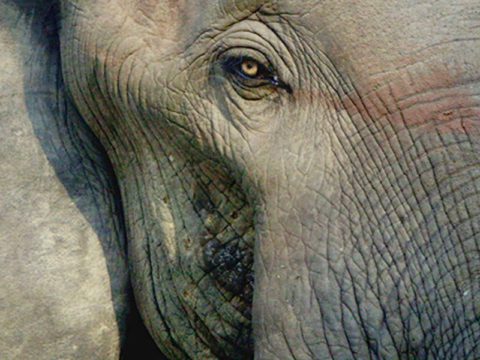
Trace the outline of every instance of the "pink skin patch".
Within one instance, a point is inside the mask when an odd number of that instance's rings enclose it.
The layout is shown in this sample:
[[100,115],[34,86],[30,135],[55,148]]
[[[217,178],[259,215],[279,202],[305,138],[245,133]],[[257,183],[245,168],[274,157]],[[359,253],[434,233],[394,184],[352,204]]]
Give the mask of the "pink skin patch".
[[[396,129],[420,129],[424,131],[453,132],[467,134],[480,131],[480,95],[473,94],[473,86],[476,82],[464,78],[459,70],[454,71],[438,67],[427,72],[419,73],[408,72],[404,70],[401,75],[390,79],[376,80],[374,84],[368,84],[362,88],[372,89],[364,95],[360,91],[348,94],[341,98],[341,108],[347,112],[352,119],[360,118],[364,121],[387,121]],[[337,105],[336,109],[340,110]]]

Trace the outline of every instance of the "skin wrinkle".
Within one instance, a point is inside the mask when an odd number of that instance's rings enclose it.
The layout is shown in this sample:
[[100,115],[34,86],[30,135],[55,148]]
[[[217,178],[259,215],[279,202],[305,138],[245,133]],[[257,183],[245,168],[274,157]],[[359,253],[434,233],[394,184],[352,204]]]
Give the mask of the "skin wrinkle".
[[[65,121],[65,125],[68,132],[69,139],[80,154],[86,154],[86,158],[80,160],[79,166],[83,169],[83,173],[86,179],[90,178],[87,174],[88,171],[93,172],[96,179],[101,182],[107,181],[100,172],[98,168],[90,165],[97,163],[100,159],[99,155],[92,152],[93,148],[88,148],[84,145],[91,145],[91,143],[79,141],[77,137],[80,135],[77,128],[73,128],[73,124],[67,122],[69,110],[71,111],[66,99],[61,97],[60,93],[56,93],[56,106],[62,115],[61,118]],[[57,74],[57,89],[63,89],[63,81],[60,76],[60,74]],[[88,187],[92,194],[96,193],[93,183],[87,180]],[[100,202],[95,199],[93,205],[99,214],[100,212]],[[102,229],[106,226],[105,218],[101,217],[100,220]],[[62,138],[61,141],[64,149],[68,149],[70,147],[66,146],[65,139]],[[70,159],[69,163],[72,163],[73,159],[68,151],[65,155]],[[59,122],[57,125],[57,132],[61,131]],[[121,231],[117,229],[116,235],[121,234]],[[104,195],[103,201],[108,202]],[[118,245],[122,247],[125,245],[120,243]],[[88,165],[86,160],[88,160]],[[116,240],[121,240],[120,238]]]
[[[157,291],[154,291],[155,294]],[[151,242],[149,241],[148,241],[149,243]],[[178,290],[177,293],[179,293]],[[160,311],[160,309],[157,310]],[[184,309],[186,308],[182,308]],[[153,283],[153,285],[154,285],[154,284]],[[184,310],[184,311],[185,311],[186,310]]]
[[[69,138],[80,153],[88,154],[87,157],[89,163],[92,164],[98,162],[99,154],[91,152],[94,150],[91,148],[87,148],[86,145],[90,145],[90,143],[83,141],[79,138],[80,134],[77,129],[72,128],[73,124],[66,123],[67,129],[69,133]],[[94,166],[88,166],[84,160],[80,159],[80,165],[84,170],[85,178],[89,178],[87,175],[87,170],[94,173],[95,178],[103,182],[107,181],[105,180],[100,173],[98,168]],[[61,99],[57,96],[57,106],[64,109],[60,111],[63,115],[62,119],[66,119],[70,109],[69,108],[66,99]],[[95,194],[94,184],[88,181],[88,186],[91,192]],[[62,81],[59,74],[57,77],[57,88],[64,88],[60,84]],[[99,201],[94,198],[94,206],[99,212],[100,210]],[[116,235],[123,233],[119,228],[120,224],[113,224],[117,228]],[[105,228],[106,224],[105,219],[100,218],[101,226]],[[68,148],[65,144],[62,138],[63,148],[67,149]],[[117,207],[118,205],[110,204],[111,207]],[[119,246],[123,247],[126,245],[120,243]],[[116,210],[111,208],[113,214]],[[104,195],[103,201],[107,200]],[[122,241],[122,239],[116,239]]]
[[361,266],[358,267],[361,268]]
[[[165,331],[170,338],[177,351],[180,351],[184,356],[188,356],[183,350],[182,348],[172,336],[172,331],[169,327],[162,314],[161,308],[157,299],[158,294],[155,283],[156,276],[151,276],[151,286],[153,290],[152,293],[153,293],[155,306],[157,307],[157,313],[162,319],[162,323],[165,327]],[[154,268],[154,264],[158,264],[152,257],[153,252],[151,249],[151,244],[154,242],[146,238],[147,249],[148,259],[150,265],[149,270],[150,272]],[[142,207],[142,213],[146,212]],[[142,216],[142,222],[145,218],[145,216]],[[161,167],[157,164],[159,171]],[[143,228],[146,228],[146,224],[144,224]],[[175,292],[178,293],[178,290],[175,289]],[[137,190],[141,188],[137,186]],[[168,275],[171,277],[171,274]],[[162,172],[159,173],[162,174]]]
[[156,291],[155,292],[156,294]]
[[[179,293],[178,290],[177,293]],[[183,309],[185,309],[184,307]],[[185,227],[185,226],[184,225],[184,227]],[[187,311],[187,313],[188,313],[188,312]]]
[[[98,110],[99,109],[92,106],[91,102],[88,101],[86,97],[86,93],[79,91],[79,88],[78,81],[75,81],[75,89],[72,90],[80,94],[80,96],[84,96],[81,103],[85,105],[88,109],[88,113],[92,113],[94,117],[101,116],[98,114],[102,113]],[[103,135],[101,139],[108,139],[105,141],[109,141],[107,135],[106,137],[107,132],[100,126],[101,131]],[[76,76],[73,78],[77,79],[81,79],[80,75],[79,77]],[[71,55],[67,53],[67,57]],[[112,144],[112,148],[115,148]]]
[[[343,190],[342,193],[345,193]],[[360,266],[359,268],[361,268]],[[371,206],[372,206],[372,205],[371,204]],[[380,251],[380,253],[381,253],[381,252]],[[378,269],[378,266],[377,267]]]

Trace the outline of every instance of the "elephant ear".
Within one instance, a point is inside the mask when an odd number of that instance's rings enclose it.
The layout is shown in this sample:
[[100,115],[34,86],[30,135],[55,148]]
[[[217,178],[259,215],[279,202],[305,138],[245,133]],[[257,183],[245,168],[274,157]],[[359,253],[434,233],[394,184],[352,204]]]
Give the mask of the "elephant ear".
[[118,192],[111,168],[102,148],[86,126],[65,94],[60,68],[55,1],[20,1],[0,0],[0,248],[0,358],[43,359],[64,358],[87,359],[117,359],[120,353],[127,312],[127,274],[124,247],[124,236]]

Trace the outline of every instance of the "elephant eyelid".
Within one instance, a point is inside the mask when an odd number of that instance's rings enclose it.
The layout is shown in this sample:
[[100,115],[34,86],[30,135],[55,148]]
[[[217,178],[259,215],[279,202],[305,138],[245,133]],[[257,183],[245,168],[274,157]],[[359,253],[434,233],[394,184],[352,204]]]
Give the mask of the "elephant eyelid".
[[[247,56],[233,56],[222,59],[222,66],[225,71],[233,75],[238,76],[245,79],[264,79],[266,80],[274,76],[273,71],[270,66],[263,64],[259,61],[256,60],[251,57]],[[256,75],[248,75],[242,70],[242,66],[246,63],[250,63],[253,65],[257,66],[257,70],[258,70]]]
[[[247,87],[256,88],[263,86],[272,86],[284,89],[290,94],[292,93],[291,87],[287,84],[280,80],[273,67],[269,64],[265,64],[249,56],[229,56],[222,59],[221,63],[223,70],[237,81],[243,86]],[[257,71],[253,74],[247,74],[244,70],[247,63],[251,66],[254,66]]]

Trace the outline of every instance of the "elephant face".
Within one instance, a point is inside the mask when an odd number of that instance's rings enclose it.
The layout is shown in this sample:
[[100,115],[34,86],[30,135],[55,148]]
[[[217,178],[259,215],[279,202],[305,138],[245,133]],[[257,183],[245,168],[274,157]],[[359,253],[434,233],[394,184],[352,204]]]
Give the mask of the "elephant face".
[[480,177],[479,77],[480,73],[479,20],[474,0],[453,6],[450,1],[405,2],[401,1],[199,1],[71,0],[62,5],[61,51],[64,77],[78,109],[108,151],[120,184],[128,231],[129,259],[135,294],[143,319],[161,349],[171,358],[260,358],[413,358],[469,356],[478,355],[479,317]]

